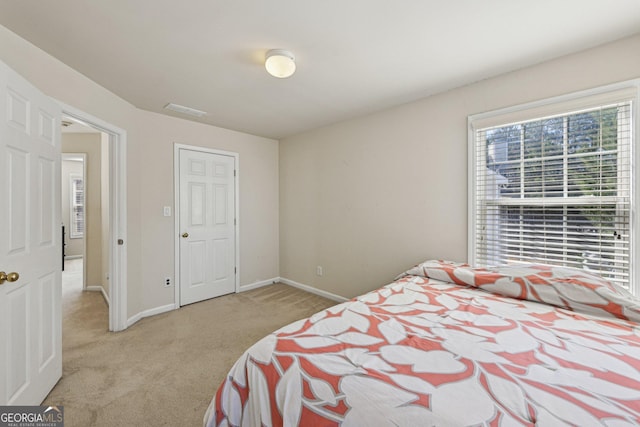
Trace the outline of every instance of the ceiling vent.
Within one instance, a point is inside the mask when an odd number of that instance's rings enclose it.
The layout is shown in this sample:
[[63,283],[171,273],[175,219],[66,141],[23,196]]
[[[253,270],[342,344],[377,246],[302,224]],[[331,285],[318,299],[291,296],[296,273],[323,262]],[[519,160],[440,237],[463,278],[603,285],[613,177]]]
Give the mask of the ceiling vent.
[[204,111],[199,110],[184,106],[172,103],[168,103],[164,108],[168,110],[197,117],[202,117],[208,114]]

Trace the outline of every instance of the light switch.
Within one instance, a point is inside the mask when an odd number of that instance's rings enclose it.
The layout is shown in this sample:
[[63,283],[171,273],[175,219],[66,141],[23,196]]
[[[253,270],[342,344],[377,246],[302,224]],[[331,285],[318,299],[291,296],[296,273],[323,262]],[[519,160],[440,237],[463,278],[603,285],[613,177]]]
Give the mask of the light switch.
[[171,207],[169,206],[164,206],[163,211],[165,217],[170,217],[171,215]]

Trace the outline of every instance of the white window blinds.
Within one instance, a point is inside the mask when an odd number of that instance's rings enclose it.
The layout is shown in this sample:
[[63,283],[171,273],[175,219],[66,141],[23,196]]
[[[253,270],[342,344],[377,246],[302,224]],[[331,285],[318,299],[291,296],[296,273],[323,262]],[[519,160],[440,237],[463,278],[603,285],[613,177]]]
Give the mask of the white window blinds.
[[[472,259],[475,265],[488,266],[527,262],[566,266],[593,271],[628,288],[630,283],[632,187],[631,166],[633,98],[628,96],[617,101],[539,117],[533,117],[476,128],[471,118],[473,172],[472,201]],[[519,111],[519,118],[527,114]]]
[[81,175],[71,174],[70,177],[71,190],[70,199],[70,238],[83,238],[85,226],[84,213],[84,181]]

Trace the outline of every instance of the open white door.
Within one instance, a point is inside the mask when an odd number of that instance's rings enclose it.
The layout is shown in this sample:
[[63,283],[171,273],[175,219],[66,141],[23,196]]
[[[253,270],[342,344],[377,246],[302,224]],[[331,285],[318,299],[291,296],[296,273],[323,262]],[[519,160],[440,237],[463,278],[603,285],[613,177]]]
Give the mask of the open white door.
[[39,405],[59,379],[62,371],[61,326],[61,263],[60,180],[60,108],[57,104],[0,61],[0,270],[6,274],[0,274],[0,405]]
[[235,166],[235,157],[231,156],[184,149],[179,149],[179,189],[180,271],[180,306],[230,293],[235,291]]

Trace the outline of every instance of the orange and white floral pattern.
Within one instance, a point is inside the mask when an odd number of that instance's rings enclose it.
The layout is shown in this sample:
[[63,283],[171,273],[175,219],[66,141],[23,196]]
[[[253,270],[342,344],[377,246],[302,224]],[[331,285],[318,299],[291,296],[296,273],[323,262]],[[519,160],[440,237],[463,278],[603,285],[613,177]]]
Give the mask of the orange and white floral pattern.
[[629,319],[637,319],[637,300],[605,281],[575,270],[523,265],[514,270],[485,270],[443,261],[428,261],[410,270],[389,285],[286,326],[256,343],[236,362],[211,403],[205,422],[206,426],[326,426],[333,425],[356,426],[443,426],[590,425],[631,426],[640,424],[640,325]]
[[447,261],[426,261],[398,276],[413,275],[442,280],[446,282],[472,286],[494,293],[515,298],[545,303],[571,310],[621,318],[640,322],[640,302],[623,288],[587,271],[555,266],[531,264],[517,264],[491,268],[471,268],[468,264],[464,264]]

